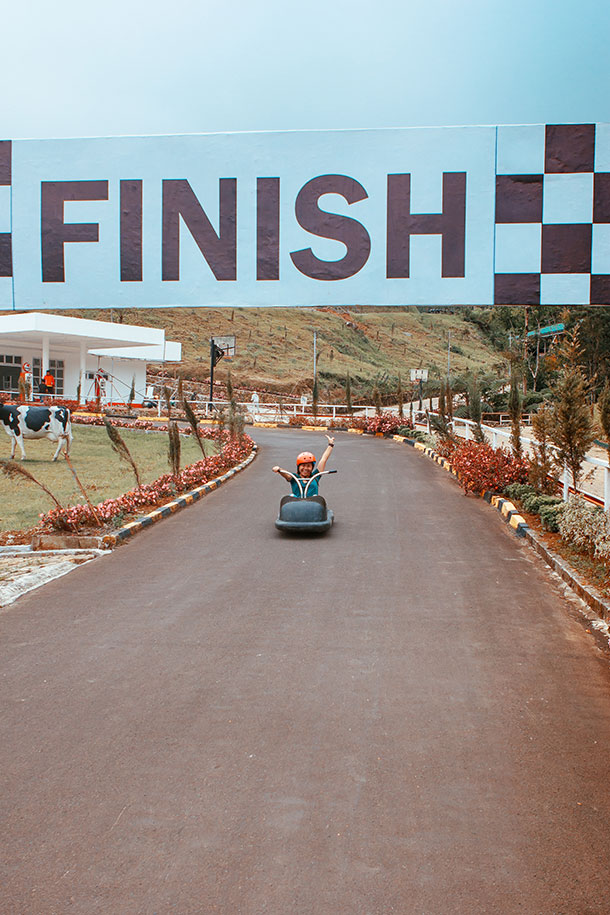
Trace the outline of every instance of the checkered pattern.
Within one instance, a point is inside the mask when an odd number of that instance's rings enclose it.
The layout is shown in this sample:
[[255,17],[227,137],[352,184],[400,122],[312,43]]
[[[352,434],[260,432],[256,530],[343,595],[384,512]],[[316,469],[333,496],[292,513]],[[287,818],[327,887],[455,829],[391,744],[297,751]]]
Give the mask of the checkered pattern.
[[[563,125],[502,126],[497,128],[494,303],[501,305],[547,304],[610,305],[610,124]],[[13,252],[11,222],[12,143],[3,139],[0,143],[0,308],[13,308]]]
[[13,304],[12,295],[12,249],[11,226],[11,141],[0,141],[0,308],[11,308]]
[[610,304],[610,129],[608,125],[582,124],[515,127],[497,127],[495,258],[494,304]]

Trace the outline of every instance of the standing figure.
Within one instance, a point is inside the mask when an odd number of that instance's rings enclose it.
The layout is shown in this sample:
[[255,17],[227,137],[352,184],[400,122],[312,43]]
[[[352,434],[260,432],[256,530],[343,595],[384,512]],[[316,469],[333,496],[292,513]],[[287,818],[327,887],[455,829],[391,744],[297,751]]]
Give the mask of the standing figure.
[[43,382],[46,389],[46,393],[50,395],[54,395],[55,391],[55,377],[48,368],[44,377]]
[[31,400],[33,387],[33,377],[30,364],[29,362],[23,362],[18,382],[19,392],[19,399],[20,403],[25,403]]

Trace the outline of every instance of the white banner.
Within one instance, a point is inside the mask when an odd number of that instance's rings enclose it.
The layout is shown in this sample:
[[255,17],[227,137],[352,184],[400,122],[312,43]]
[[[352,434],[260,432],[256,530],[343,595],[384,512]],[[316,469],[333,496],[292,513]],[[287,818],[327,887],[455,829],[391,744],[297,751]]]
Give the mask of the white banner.
[[0,307],[23,309],[227,305],[231,306],[389,304],[606,304],[610,299],[610,126],[585,125],[247,133],[152,137],[9,141],[0,142]]

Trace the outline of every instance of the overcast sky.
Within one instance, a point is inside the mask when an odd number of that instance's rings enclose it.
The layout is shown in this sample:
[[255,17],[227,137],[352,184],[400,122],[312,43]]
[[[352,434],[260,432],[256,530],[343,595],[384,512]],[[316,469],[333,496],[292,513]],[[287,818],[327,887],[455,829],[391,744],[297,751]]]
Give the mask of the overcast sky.
[[277,0],[139,0],[56,0],[15,0],[4,4],[2,54],[3,86],[0,114],[0,133],[4,138],[85,136],[283,129],[387,127],[431,125],[610,121],[610,3],[598,0],[318,0],[298,4]]

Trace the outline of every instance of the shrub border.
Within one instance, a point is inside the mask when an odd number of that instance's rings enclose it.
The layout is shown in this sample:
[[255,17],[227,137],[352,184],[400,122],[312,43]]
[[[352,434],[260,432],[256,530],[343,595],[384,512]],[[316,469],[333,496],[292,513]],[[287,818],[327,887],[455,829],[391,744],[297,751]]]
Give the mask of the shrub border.
[[142,530],[192,504],[216,489],[248,466],[255,458],[259,447],[254,443],[250,455],[243,461],[220,476],[199,486],[176,499],[152,511],[138,519],[127,524],[114,533],[106,535],[101,539],[106,548],[111,549],[138,533]]
[[[545,561],[603,621],[610,621],[610,602],[597,589],[585,582],[567,562],[547,546],[542,539],[527,523],[511,501],[493,492],[485,491],[480,496],[495,508],[514,531],[516,535],[527,540],[536,551]],[[447,459],[437,454],[433,449],[399,435],[394,435],[393,440],[409,444],[458,478],[458,474]]]

